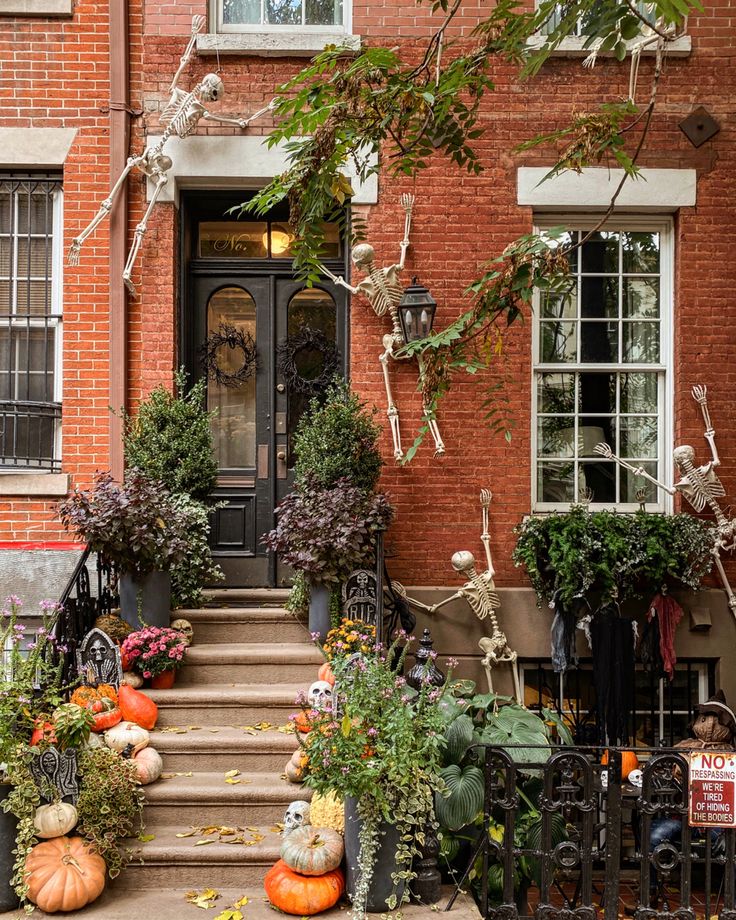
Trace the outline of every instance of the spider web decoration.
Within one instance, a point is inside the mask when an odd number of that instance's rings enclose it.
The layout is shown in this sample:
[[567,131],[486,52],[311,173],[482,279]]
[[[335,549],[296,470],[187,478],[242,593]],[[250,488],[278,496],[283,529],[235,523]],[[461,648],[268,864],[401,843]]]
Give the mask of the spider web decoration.
[[[290,391],[312,396],[318,395],[329,384],[340,369],[341,357],[336,345],[325,336],[324,332],[306,327],[277,346],[277,369]],[[299,356],[305,356],[310,352],[321,359],[321,370],[315,377],[307,377],[303,375],[304,368],[299,368]],[[320,364],[315,361],[312,363],[319,368]]]
[[[200,350],[203,365],[206,370],[208,379],[212,380],[218,384],[226,387],[235,388],[239,387],[254,374],[257,368],[257,357],[255,341],[250,333],[228,324],[222,323],[216,332],[211,333]],[[219,363],[219,351],[224,347],[242,352],[242,362],[239,368],[234,371],[225,370]]]

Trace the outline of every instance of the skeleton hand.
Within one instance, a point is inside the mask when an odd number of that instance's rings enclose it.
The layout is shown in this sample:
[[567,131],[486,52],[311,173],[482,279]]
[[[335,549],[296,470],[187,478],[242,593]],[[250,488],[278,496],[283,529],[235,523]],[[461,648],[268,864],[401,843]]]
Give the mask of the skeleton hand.
[[203,27],[205,23],[205,17],[202,15],[194,15],[192,21],[192,26],[191,30],[193,36],[199,33]]
[[707,387],[704,385],[694,385],[691,392],[694,400],[701,405],[705,404],[707,400]]
[[407,214],[411,214],[412,213],[415,200],[415,196],[411,194],[405,193],[402,194],[400,199],[402,207]]
[[601,442],[594,446],[594,452],[602,456],[607,459],[613,459],[613,453],[611,447],[606,443]]
[[487,509],[490,505],[492,498],[492,492],[488,489],[483,488],[480,492],[480,503],[483,508]]

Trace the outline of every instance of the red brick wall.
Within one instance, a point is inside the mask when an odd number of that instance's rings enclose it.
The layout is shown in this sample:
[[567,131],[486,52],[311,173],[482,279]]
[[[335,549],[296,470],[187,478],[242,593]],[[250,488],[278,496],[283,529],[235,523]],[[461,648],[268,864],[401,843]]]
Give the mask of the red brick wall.
[[[733,23],[726,0],[717,0],[689,23],[694,47],[690,58],[667,60],[644,166],[691,166],[698,170],[698,205],[676,217],[675,340],[675,440],[691,440],[705,457],[700,418],[688,394],[693,382],[707,382],[724,463],[722,473],[728,496],[736,495],[736,433],[730,419],[731,361],[736,347],[733,254],[736,244],[733,113],[734,76]],[[560,127],[575,112],[626,94],[629,66],[603,60],[589,73],[576,60],[554,59],[534,81],[519,85],[508,66],[493,67],[497,90],[484,102],[482,121],[488,132],[478,143],[486,171],[476,179],[439,160],[412,183],[381,177],[379,206],[368,208],[369,236],[381,265],[397,257],[404,216],[397,205],[401,191],[413,191],[418,199],[405,279],[417,274],[438,300],[437,327],[447,324],[467,302],[462,293],[484,262],[533,225],[531,209],[516,206],[516,169],[520,164],[551,163],[552,150],[517,156],[512,148],[530,135]],[[448,560],[453,550],[466,547],[480,554],[478,492],[485,485],[495,492],[491,512],[494,557],[500,586],[525,583],[510,561],[514,527],[530,509],[531,324],[528,317],[507,333],[498,374],[507,381],[505,398],[514,421],[511,444],[482,421],[480,378],[460,378],[440,407],[439,422],[448,453],[435,461],[428,438],[410,467],[395,467],[387,425],[382,443],[387,461],[383,482],[399,510],[391,541],[397,557],[392,570],[406,583],[451,584],[456,580]],[[81,128],[65,170],[65,218],[67,239],[88,221],[107,187],[107,45],[105,4],[79,3],[72,23],[17,21],[0,42],[6,100],[12,106],[9,124],[75,125]],[[107,461],[107,234],[103,226],[85,248],[80,268],[65,273],[64,470],[83,483]],[[129,387],[133,402],[170,375],[176,363],[177,271],[177,213],[166,203],[154,212],[136,273],[145,279],[130,309]],[[158,114],[189,31],[192,13],[206,13],[205,1],[168,3],[133,2],[131,106],[144,114],[132,120],[132,148],[142,149],[147,132],[159,134]],[[227,93],[222,110],[250,113],[270,99],[275,86],[300,67],[301,60],[222,56],[220,63]],[[405,45],[408,54],[430,27],[428,3],[418,8],[413,0],[355,1],[353,30],[370,41]],[[376,318],[365,301],[354,298],[351,315],[353,381],[365,398],[386,409],[379,357],[385,322]],[[2,509],[3,539],[56,535],[47,504],[17,500]],[[391,368],[405,446],[410,446],[421,418],[415,370],[408,362]],[[676,125],[699,103],[721,122],[721,134],[696,151]],[[130,183],[130,231],[146,208],[143,177],[134,174]],[[467,37],[485,3],[469,3],[454,27],[455,36]],[[215,58],[192,58],[183,86],[218,66]],[[642,61],[640,83],[643,99],[653,64]],[[24,86],[10,90],[8,61]],[[200,126],[200,132],[229,133],[226,127]],[[265,133],[267,119],[250,130]],[[95,55],[95,74],[85,65]]]

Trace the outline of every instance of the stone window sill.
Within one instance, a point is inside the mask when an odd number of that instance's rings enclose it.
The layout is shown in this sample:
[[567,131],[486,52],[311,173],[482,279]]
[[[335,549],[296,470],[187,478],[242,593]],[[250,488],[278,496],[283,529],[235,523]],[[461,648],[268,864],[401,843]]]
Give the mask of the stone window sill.
[[35,17],[73,17],[73,0],[7,0],[0,7],[0,16]]
[[[593,49],[585,46],[586,36],[571,36],[562,40],[559,46],[551,53],[550,57],[587,57]],[[673,41],[668,44],[666,53],[668,57],[688,57],[692,50],[692,41],[691,36],[685,35]],[[546,42],[546,35],[536,35],[527,40],[527,46],[531,49],[538,49]],[[655,53],[654,47],[643,50],[643,56],[649,56]],[[607,52],[600,55],[602,57],[613,57],[612,52]]]
[[361,37],[339,30],[309,31],[288,31],[274,31],[211,33],[197,36],[197,52],[203,55],[231,55],[284,56],[310,57],[320,52],[329,44],[342,45],[349,51],[360,51]]
[[21,496],[65,496],[69,489],[69,474],[57,473],[25,473],[7,472],[0,470],[0,497]]

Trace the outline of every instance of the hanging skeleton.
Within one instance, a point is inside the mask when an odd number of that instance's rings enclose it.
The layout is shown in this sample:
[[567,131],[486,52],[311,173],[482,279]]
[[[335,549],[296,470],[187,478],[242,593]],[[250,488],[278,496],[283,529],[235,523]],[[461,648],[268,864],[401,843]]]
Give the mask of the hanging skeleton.
[[444,606],[458,599],[465,599],[480,620],[488,619],[491,625],[491,635],[479,640],[479,645],[484,654],[481,664],[486,672],[489,692],[493,694],[492,669],[499,665],[510,664],[516,700],[521,703],[521,697],[517,662],[518,654],[511,649],[497,619],[496,612],[501,605],[494,581],[495,571],[493,567],[490,546],[489,509],[493,494],[487,488],[480,491],[480,501],[482,512],[482,526],[481,539],[486,557],[487,569],[479,574],[475,566],[475,558],[470,551],[458,551],[451,557],[451,563],[456,572],[469,580],[454,594],[435,605],[430,606],[407,596],[402,589],[407,601],[432,614]]
[[[388,364],[390,359],[400,360],[396,352],[406,344],[400,324],[398,308],[404,293],[398,276],[405,266],[406,253],[410,244],[409,238],[414,200],[413,195],[403,194],[400,199],[405,213],[404,237],[400,244],[400,262],[381,268],[377,267],[374,260],[375,251],[369,243],[360,243],[352,249],[352,260],[356,267],[366,273],[367,277],[356,286],[351,286],[342,276],[336,276],[322,265],[322,271],[327,277],[353,294],[364,294],[377,316],[382,317],[388,313],[392,323],[392,332],[383,336],[384,350],[379,358],[382,367],[388,406],[387,413],[391,429],[395,460],[400,461],[404,455],[401,440],[399,412],[393,398]],[[435,456],[444,454],[445,448],[436,422],[426,404],[424,404],[424,418],[435,443]],[[420,379],[424,373],[423,360],[417,357]]]
[[169,90],[170,98],[160,117],[160,123],[166,127],[157,144],[138,155],[128,157],[125,167],[91,222],[71,243],[68,256],[69,265],[78,265],[82,245],[104,219],[109,216],[118,193],[132,171],[136,168],[156,185],[142,220],[136,226],[132,245],[124,269],[122,277],[131,294],[135,294],[135,288],[131,280],[132,272],[153,208],[168,182],[168,173],[173,161],[162,151],[172,135],[183,139],[193,133],[202,119],[232,125],[244,130],[254,120],[272,110],[274,102],[247,118],[210,113],[205,104],[219,101],[224,93],[224,86],[218,74],[209,73],[190,91],[179,89],[177,84],[193,53],[197,35],[206,21],[203,16],[195,15],[192,20],[191,36]]
[[716,521],[716,539],[712,549],[715,564],[728,599],[728,606],[736,618],[736,598],[728,581],[721,559],[721,552],[732,552],[736,546],[736,519],[728,519],[717,499],[725,497],[725,490],[714,470],[721,464],[715,442],[715,431],[712,424],[707,403],[707,387],[695,386],[692,390],[693,399],[699,404],[705,426],[704,436],[710,447],[711,461],[701,466],[694,466],[695,452],[690,445],[677,446],[673,453],[674,462],[682,477],[673,487],[660,482],[640,467],[636,467],[615,455],[608,444],[602,443],[596,445],[595,452],[607,459],[611,459],[627,470],[646,479],[671,495],[682,494],[696,512],[702,512],[707,508],[714,514]]

